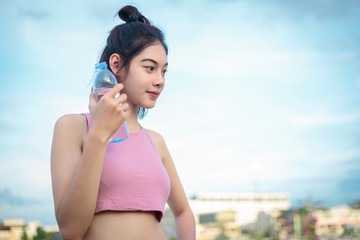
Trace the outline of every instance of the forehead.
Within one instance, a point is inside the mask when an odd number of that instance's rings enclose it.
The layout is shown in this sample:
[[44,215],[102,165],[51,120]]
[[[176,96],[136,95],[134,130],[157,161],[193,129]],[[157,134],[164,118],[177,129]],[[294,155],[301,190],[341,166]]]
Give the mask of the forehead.
[[167,62],[167,57],[165,49],[161,43],[156,43],[154,44],[149,46],[144,49],[140,54],[135,57],[134,58],[135,61],[140,62],[144,59],[151,59],[155,60],[158,64],[162,66],[166,64]]

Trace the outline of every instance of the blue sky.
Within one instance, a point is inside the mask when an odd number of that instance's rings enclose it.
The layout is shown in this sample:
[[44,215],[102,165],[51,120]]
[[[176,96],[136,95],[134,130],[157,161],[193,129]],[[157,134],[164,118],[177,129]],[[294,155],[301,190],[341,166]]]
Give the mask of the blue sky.
[[56,119],[65,114],[87,112],[89,88],[88,84],[95,64],[104,45],[108,32],[121,21],[113,15],[125,4],[133,4],[156,25],[164,29],[169,47],[169,69],[165,89],[156,106],[141,123],[144,127],[156,130],[164,136],[173,158],[188,196],[202,191],[286,191],[290,193],[293,207],[309,197],[328,206],[349,203],[360,199],[360,35],[360,5],[357,1],[311,0],[297,1],[206,0],[186,1],[155,0],[151,1],[71,1],[16,0],[0,2],[0,55],[2,92],[0,99],[0,219],[12,216],[10,201],[14,207],[16,216],[29,220],[35,219],[44,224],[56,224],[53,212],[49,161],[53,127]]

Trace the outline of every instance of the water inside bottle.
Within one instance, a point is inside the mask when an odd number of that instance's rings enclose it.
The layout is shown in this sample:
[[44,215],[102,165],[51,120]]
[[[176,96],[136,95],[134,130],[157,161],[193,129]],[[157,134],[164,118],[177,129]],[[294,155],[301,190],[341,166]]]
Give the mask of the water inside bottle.
[[115,143],[125,141],[128,137],[129,135],[127,126],[126,121],[124,121],[119,128],[113,135],[109,140],[108,143]]
[[[107,92],[111,90],[111,88],[101,87],[99,88],[95,88],[94,91],[96,101],[99,101],[103,95],[107,93]],[[119,94],[118,92],[115,96],[115,98],[119,96]]]

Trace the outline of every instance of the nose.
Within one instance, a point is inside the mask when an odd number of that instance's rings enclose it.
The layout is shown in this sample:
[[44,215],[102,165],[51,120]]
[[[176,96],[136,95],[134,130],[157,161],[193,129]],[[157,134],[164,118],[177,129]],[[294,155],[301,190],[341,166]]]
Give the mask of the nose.
[[162,88],[164,85],[165,81],[165,77],[162,73],[161,71],[158,75],[157,73],[153,80],[153,85],[159,88]]

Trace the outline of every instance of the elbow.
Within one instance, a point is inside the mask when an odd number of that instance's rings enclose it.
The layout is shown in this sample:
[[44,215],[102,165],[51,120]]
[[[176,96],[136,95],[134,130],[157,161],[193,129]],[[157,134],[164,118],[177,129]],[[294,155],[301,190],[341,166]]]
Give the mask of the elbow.
[[73,228],[69,227],[61,227],[60,230],[60,234],[62,239],[65,240],[80,240],[82,239],[84,234],[80,232]]
[[84,227],[82,226],[77,225],[72,222],[68,222],[58,221],[59,230],[61,237],[62,240],[81,240],[84,236],[86,233],[87,229],[84,230]]
[[183,217],[183,216],[190,220],[194,220],[195,222],[195,219],[192,211],[190,207],[187,207],[181,210],[182,211],[177,212],[174,214],[176,219],[178,217]]
[[79,219],[73,216],[65,215],[60,212],[56,212],[56,219],[59,227],[59,231],[61,236],[61,239],[66,240],[81,240],[85,235],[90,225],[90,222],[83,219]]
[[59,211],[56,215],[57,222],[59,227],[59,231],[62,239],[65,240],[81,240],[86,234],[90,226],[92,221],[92,217],[82,217],[71,215],[63,214]]

